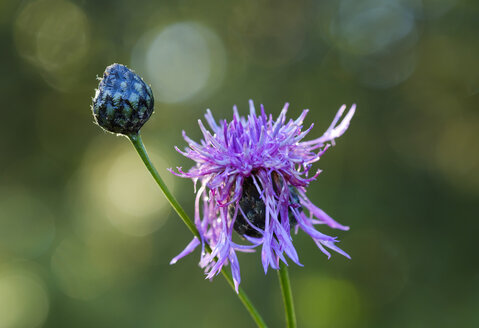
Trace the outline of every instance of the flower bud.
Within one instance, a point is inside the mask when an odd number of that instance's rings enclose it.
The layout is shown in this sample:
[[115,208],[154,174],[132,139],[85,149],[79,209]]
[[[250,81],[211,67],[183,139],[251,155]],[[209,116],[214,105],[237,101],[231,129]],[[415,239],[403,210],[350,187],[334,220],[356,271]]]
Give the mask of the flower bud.
[[141,77],[125,66],[120,64],[112,64],[106,68],[103,77],[100,81],[99,86],[93,99],[92,110],[96,123],[101,127],[109,132],[127,135],[137,134],[140,129],[150,117],[153,112],[154,102],[153,94],[151,88],[143,81]]

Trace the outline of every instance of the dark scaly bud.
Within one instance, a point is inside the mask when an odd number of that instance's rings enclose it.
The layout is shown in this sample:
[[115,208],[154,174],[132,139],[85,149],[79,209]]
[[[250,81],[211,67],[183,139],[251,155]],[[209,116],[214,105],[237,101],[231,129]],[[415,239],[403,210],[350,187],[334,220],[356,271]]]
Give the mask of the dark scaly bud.
[[132,135],[137,134],[140,129],[147,121],[153,113],[154,103],[154,98],[151,88],[145,83],[141,77],[125,66],[120,64],[112,64],[106,68],[97,90],[93,99],[92,110],[96,123],[101,127],[109,132],[127,135]]
[[[251,224],[260,229],[264,230],[265,226],[265,205],[251,177],[244,179],[242,195],[239,204],[239,205]],[[252,237],[261,237],[261,233],[250,225],[244,217],[238,208],[238,213],[233,227],[236,232],[241,235],[246,235]],[[302,211],[298,194],[296,188],[288,185],[290,194],[290,207],[296,208]],[[291,210],[288,210],[288,216],[291,229],[296,225],[296,221]],[[229,206],[229,211],[230,217],[233,217],[235,210],[235,205],[233,204]]]

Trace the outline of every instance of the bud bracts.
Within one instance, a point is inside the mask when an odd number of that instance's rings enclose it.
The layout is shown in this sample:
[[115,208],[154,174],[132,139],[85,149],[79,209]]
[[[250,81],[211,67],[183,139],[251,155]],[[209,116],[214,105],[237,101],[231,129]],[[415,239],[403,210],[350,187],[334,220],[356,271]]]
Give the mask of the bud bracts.
[[96,91],[92,107],[93,114],[98,125],[110,132],[128,135],[136,134],[147,121],[153,112],[154,104],[154,98],[151,88],[143,81],[141,77],[125,66],[120,64],[113,64],[107,67]]

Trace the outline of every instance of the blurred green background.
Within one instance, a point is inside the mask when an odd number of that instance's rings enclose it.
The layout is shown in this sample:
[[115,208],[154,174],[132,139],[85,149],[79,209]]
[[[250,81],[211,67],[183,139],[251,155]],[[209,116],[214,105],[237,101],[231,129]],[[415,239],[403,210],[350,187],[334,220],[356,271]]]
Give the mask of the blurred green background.
[[[479,263],[477,253],[479,182],[479,2],[474,0],[391,0],[269,1],[227,2],[218,0],[190,1],[77,1],[55,0],[24,1],[2,0],[0,4],[0,92],[2,97],[0,155],[0,327],[250,327],[254,324],[222,277],[209,283],[198,266],[198,251],[171,267],[168,263],[192,238],[189,232],[170,209],[127,140],[107,134],[94,125],[90,109],[91,99],[105,66],[117,61],[137,71],[154,89],[157,111],[143,129],[143,139],[161,173],[189,214],[193,214],[193,183],[170,175],[164,168],[193,165],[173,149],[174,144],[183,149],[182,128],[194,139],[201,138],[197,122],[210,107],[216,118],[231,118],[234,103],[245,115],[249,98],[265,105],[267,112],[277,115],[285,102],[291,102],[289,116],[295,118],[303,108],[311,109],[305,124],[316,123],[309,137],[317,137],[327,128],[340,105],[358,103],[358,110],[349,130],[318,164],[324,171],[309,189],[309,197],[329,214],[352,229],[346,233],[321,227],[323,232],[339,236],[341,247],[353,256],[351,261],[335,254],[329,261],[305,234],[299,233],[294,240],[304,267],[290,267],[299,327],[479,327]],[[263,273],[259,253],[240,255],[243,285],[271,327],[284,326],[282,302],[275,272]]]

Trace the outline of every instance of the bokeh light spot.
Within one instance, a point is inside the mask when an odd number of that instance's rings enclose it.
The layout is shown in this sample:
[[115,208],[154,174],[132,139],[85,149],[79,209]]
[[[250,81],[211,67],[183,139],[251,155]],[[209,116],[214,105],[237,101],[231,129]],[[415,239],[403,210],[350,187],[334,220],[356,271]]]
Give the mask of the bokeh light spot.
[[222,41],[212,30],[199,23],[189,22],[181,22],[167,26],[160,31],[152,31],[147,33],[135,48],[132,56],[133,66],[145,75],[145,79],[151,83],[155,93],[155,99],[168,103],[176,103],[186,101],[212,90],[220,84],[223,78],[226,65],[226,56]]
[[[84,165],[79,187],[85,202],[94,210],[101,214],[102,218],[106,218],[115,228],[124,233],[133,236],[144,236],[152,233],[160,228],[166,220],[170,211],[170,207],[156,184],[144,166],[136,153],[132,151],[128,144],[119,144],[112,148],[100,141],[96,146],[92,147],[85,157]],[[149,155],[171,191],[174,192],[175,178],[165,169],[169,167],[167,156],[157,156],[153,151]]]
[[31,328],[40,327],[46,319],[49,309],[49,298],[47,292],[41,279],[32,273],[12,268],[4,268],[0,273],[0,328]]
[[[122,231],[136,235],[144,235],[152,232],[158,229],[165,222],[159,218],[168,214],[170,208],[166,201],[158,191],[158,188],[154,181],[146,170],[141,164],[138,157],[134,152],[129,151],[118,156],[112,164],[106,177],[104,182],[107,189],[109,204],[113,205],[121,214],[109,216],[110,221]],[[174,184],[168,173],[166,178],[170,190],[174,190]],[[155,156],[155,161],[159,167],[167,167],[166,163]]]
[[350,53],[365,55],[374,53],[383,50],[389,46],[402,39],[412,32],[415,26],[414,17],[410,11],[403,7],[395,0],[382,1],[378,0],[364,0],[360,1],[350,0],[342,0],[337,18],[331,26],[331,32],[340,47]]
[[89,49],[89,24],[86,16],[82,9],[69,1],[57,0],[40,0],[29,3],[23,7],[15,22],[14,36],[17,50],[21,56],[40,69],[46,80],[53,86],[57,86],[61,89],[65,83],[75,76],[75,72],[82,68]]

